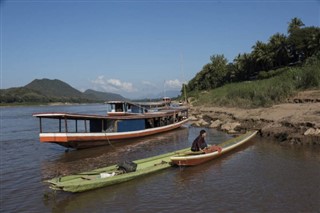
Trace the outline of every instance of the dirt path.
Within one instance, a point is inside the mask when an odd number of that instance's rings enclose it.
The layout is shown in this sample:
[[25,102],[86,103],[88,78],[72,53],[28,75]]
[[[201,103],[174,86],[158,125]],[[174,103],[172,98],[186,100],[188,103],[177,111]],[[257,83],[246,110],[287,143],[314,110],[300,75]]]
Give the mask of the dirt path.
[[280,104],[267,108],[246,109],[218,107],[191,107],[191,117],[195,126],[207,126],[227,131],[233,133],[244,131],[250,129],[260,129],[260,135],[264,137],[272,137],[281,143],[300,144],[316,144],[320,145],[320,90],[302,92],[288,101],[288,103]]

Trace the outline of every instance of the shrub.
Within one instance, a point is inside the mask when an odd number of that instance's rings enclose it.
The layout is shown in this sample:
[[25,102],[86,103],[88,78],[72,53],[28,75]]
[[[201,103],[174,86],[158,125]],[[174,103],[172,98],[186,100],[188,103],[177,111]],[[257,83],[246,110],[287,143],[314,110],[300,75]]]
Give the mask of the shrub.
[[268,74],[276,75],[267,79],[252,81],[237,83],[232,83],[212,90],[207,93],[197,92],[198,105],[202,104],[207,105],[229,106],[238,107],[265,107],[277,103],[284,102],[291,96],[301,89],[320,88],[320,59],[317,59],[301,67],[292,68],[288,67],[272,71],[272,72]]

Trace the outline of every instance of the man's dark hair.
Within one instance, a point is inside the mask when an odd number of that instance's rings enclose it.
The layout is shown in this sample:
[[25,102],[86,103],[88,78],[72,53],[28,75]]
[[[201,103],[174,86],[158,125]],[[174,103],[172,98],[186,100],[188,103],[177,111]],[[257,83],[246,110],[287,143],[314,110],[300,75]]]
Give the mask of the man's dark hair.
[[206,131],[205,130],[201,130],[200,133],[200,135],[203,135]]

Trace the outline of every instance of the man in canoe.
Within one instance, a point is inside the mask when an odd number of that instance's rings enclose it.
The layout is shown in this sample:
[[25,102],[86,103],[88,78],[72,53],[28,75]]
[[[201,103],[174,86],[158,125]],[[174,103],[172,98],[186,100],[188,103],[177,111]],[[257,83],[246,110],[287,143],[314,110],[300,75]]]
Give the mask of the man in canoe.
[[221,147],[215,145],[208,147],[208,146],[205,140],[206,135],[206,131],[205,130],[201,130],[199,136],[194,140],[192,144],[191,151],[195,152],[200,151],[204,151],[202,152],[209,153],[214,151],[218,151],[220,153],[222,149]]

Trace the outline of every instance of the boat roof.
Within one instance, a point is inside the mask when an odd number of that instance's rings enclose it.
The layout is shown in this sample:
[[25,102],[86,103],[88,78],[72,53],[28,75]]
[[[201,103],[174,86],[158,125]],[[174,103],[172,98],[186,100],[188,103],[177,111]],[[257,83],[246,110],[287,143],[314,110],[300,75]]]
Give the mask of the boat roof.
[[162,101],[148,102],[140,102],[124,101],[108,101],[104,103],[109,104],[118,104],[125,103],[133,105],[142,106],[154,106],[163,105],[167,103],[166,101]]
[[182,111],[186,109],[178,108],[176,110],[174,109],[163,110],[155,112],[150,112],[142,114],[143,113],[135,113],[118,116],[114,115],[105,115],[85,114],[72,113],[58,112],[34,113],[33,116],[36,117],[40,118],[61,119],[73,119],[77,120],[96,119],[111,119],[116,120],[137,119],[141,119],[159,117],[163,117],[171,115],[180,111]]

